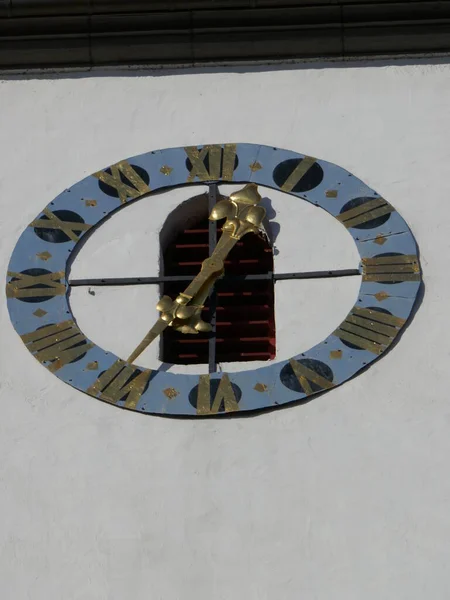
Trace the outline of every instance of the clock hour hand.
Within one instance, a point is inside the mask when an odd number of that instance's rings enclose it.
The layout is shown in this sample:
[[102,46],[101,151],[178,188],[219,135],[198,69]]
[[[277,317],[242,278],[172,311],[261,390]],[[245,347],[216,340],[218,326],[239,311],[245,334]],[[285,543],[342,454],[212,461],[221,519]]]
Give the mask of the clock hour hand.
[[127,362],[131,363],[169,326],[183,333],[191,333],[208,332],[212,327],[201,319],[200,314],[204,307],[204,303],[214,283],[223,274],[223,268],[218,269],[213,255],[202,263],[202,270],[183,293],[179,294],[174,302],[169,296],[163,296],[155,307],[162,314],[140,343],[128,358]]
[[222,235],[210,257],[203,261],[200,272],[188,286],[174,301],[168,296],[162,296],[156,307],[162,314],[142,341],[128,358],[127,362],[131,363],[169,326],[183,333],[195,334],[210,331],[212,326],[201,319],[201,314],[206,300],[216,280],[223,275],[225,260],[231,250],[240,239],[248,233],[259,233],[265,214],[265,209],[259,205],[261,197],[255,184],[247,184],[243,189],[230,195],[230,197],[217,203],[211,212],[209,219],[214,221],[227,218],[222,230]]

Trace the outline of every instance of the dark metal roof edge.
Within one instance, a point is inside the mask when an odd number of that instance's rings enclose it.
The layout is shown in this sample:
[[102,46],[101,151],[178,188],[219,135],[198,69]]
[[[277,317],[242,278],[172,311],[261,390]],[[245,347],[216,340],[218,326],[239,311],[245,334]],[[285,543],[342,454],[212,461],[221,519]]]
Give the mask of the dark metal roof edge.
[[433,65],[450,64],[450,51],[446,52],[389,54],[379,54],[355,56],[318,57],[312,58],[236,61],[228,61],[185,63],[130,64],[101,66],[42,67],[7,69],[0,69],[0,79],[4,80],[22,78],[65,78],[90,76],[132,76],[136,73],[144,73],[150,76],[163,76],[169,74],[179,73],[193,74],[201,72],[242,72],[243,67],[252,72],[270,69],[274,70],[340,68],[379,67],[413,65]]
[[[0,19],[0,70],[84,67],[88,68],[125,65],[184,65],[238,62],[307,59],[349,59],[367,56],[393,56],[450,53],[450,0],[432,1],[417,0],[412,2],[374,2],[362,4],[298,4],[294,6],[262,7],[251,9],[242,1],[244,8],[233,11],[229,9],[204,10],[128,13],[90,14],[12,17],[3,15]],[[80,0],[79,5],[93,3],[102,4],[100,0]],[[58,6],[67,8],[71,0],[58,0]],[[0,10],[6,6],[5,0],[0,0]],[[57,5],[48,0],[41,5]],[[30,0],[23,0],[22,4],[31,4]],[[130,1],[127,6],[141,3]]]

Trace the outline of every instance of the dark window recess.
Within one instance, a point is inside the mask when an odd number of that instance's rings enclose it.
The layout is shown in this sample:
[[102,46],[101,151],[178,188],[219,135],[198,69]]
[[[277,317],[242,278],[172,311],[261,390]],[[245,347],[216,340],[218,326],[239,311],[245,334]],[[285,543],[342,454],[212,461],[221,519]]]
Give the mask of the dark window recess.
[[[216,281],[215,288],[217,292],[216,353],[217,362],[264,360],[274,359],[275,355],[274,285],[273,279],[250,281],[229,281],[223,279]],[[164,253],[164,274],[172,276],[183,275],[195,275],[199,272],[202,261],[209,256],[208,230],[209,220],[205,218],[189,228],[180,232],[170,243]],[[225,266],[225,275],[259,274],[273,272],[273,252],[269,242],[253,234],[247,234],[237,244],[228,256]],[[169,328],[164,331],[161,342],[161,361],[177,364],[197,364],[208,363],[209,339],[212,334],[189,335],[179,333]],[[175,298],[186,287],[188,283],[175,281],[162,284],[163,293]],[[208,301],[202,314],[205,321],[210,321]],[[220,239],[222,222],[218,223],[217,239]]]

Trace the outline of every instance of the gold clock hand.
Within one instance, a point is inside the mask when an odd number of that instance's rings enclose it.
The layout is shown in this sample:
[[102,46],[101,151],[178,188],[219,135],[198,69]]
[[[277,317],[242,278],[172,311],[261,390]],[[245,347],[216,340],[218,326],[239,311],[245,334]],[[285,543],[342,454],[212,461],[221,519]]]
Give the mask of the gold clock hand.
[[265,209],[257,204],[262,200],[255,184],[247,184],[243,189],[232,194],[228,199],[220,201],[213,209],[209,218],[211,220],[227,219],[223,227],[222,234],[211,256],[203,261],[200,272],[183,292],[179,294],[174,302],[169,296],[163,296],[156,307],[162,314],[141,342],[128,358],[127,362],[132,363],[148,346],[157,337],[169,326],[180,332],[194,334],[211,330],[211,326],[201,319],[201,313],[204,307],[204,303],[215,281],[223,275],[225,258],[238,241],[248,233],[259,233],[262,222],[265,216]]
[[223,273],[224,260],[229,252],[238,240],[230,237],[229,234],[223,234],[211,257],[203,261],[200,272],[183,292],[173,302],[169,296],[163,296],[156,306],[157,310],[161,311],[162,315],[155,323],[140,343],[128,358],[127,362],[132,363],[169,325],[184,333],[195,333],[211,331],[210,325],[201,320],[200,314],[204,307],[204,303],[215,282]]
[[161,318],[159,318],[148,332],[141,342],[131,354],[126,361],[131,364],[137,357],[141,355],[144,350],[150,345],[152,341],[158,337],[166,328],[169,324]]

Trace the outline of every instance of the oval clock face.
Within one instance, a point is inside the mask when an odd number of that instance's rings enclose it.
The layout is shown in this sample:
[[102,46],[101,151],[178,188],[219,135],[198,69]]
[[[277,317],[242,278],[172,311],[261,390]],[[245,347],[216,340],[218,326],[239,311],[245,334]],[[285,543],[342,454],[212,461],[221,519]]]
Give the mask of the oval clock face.
[[[333,164],[308,156],[276,148],[250,144],[219,144],[160,150],[129,158],[95,173],[66,190],[47,205],[27,227],[17,242],[8,269],[6,290],[11,321],[26,347],[48,371],[75,388],[105,402],[142,413],[201,416],[266,409],[302,400],[342,384],[384,353],[400,333],[412,311],[421,284],[421,276],[416,243],[406,223],[392,205],[352,174]],[[200,183],[252,183],[284,192],[321,207],[336,218],[354,239],[361,257],[358,268],[363,278],[358,298],[343,322],[322,342],[305,352],[261,368],[233,373],[212,373],[208,375],[189,375],[142,368],[96,345],[78,328],[68,300],[69,284],[66,275],[72,254],[80,240],[111,213],[144,196],[155,190]]]

